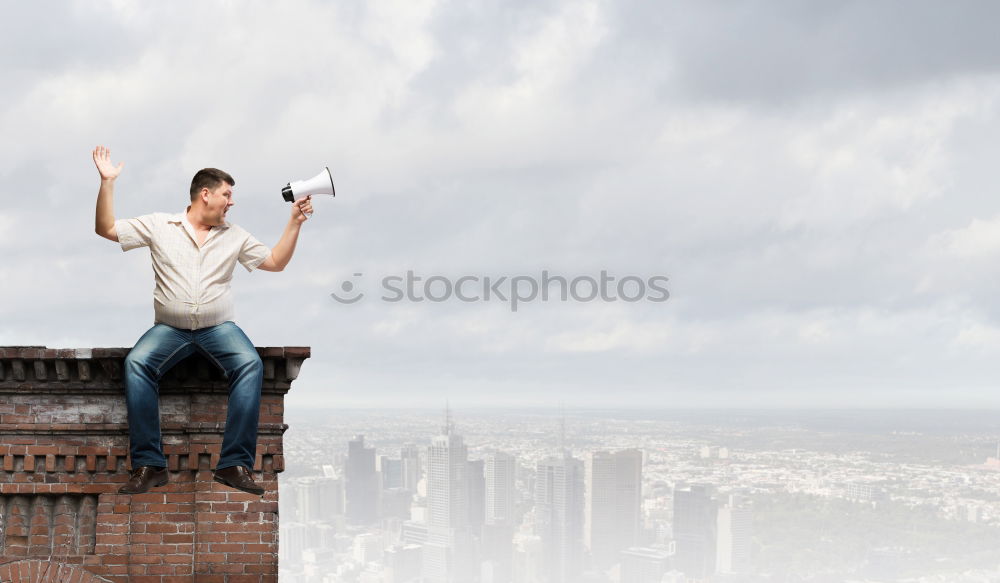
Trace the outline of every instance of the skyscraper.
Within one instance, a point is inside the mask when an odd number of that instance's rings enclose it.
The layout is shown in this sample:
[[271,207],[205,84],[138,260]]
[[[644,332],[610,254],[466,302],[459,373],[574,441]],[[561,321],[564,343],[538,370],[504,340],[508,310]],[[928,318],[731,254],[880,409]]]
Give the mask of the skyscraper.
[[513,583],[538,583],[545,580],[545,558],[543,554],[543,543],[539,536],[519,533],[513,540],[513,570],[512,579]]
[[584,511],[584,463],[564,451],[563,456],[546,458],[537,465],[535,502],[536,532],[541,539],[546,572],[549,583],[576,583],[582,570]]
[[344,514],[344,494],[343,481],[338,478],[322,477],[316,479],[316,485],[318,496],[318,516],[315,518],[322,521],[332,521],[336,517]]
[[391,547],[384,552],[384,562],[386,571],[384,579],[385,583],[405,583],[419,579],[421,568],[421,545],[403,544]]
[[675,486],[673,506],[673,532],[676,543],[675,566],[687,576],[701,578],[715,574],[717,514],[717,504],[713,496],[713,488],[709,485],[696,484],[688,486]]
[[350,441],[348,447],[348,454],[345,464],[346,513],[349,523],[363,525],[374,523],[377,519],[377,476],[375,464],[375,448],[365,447],[363,435],[359,435],[355,439]]
[[301,480],[296,484],[297,516],[299,521],[304,523],[317,520],[320,520],[319,497],[319,489],[316,483],[317,479],[313,477],[309,477]]
[[619,579],[620,583],[661,583],[664,574],[669,571],[670,557],[666,549],[634,547],[620,552],[620,574]]
[[503,452],[494,452],[487,455],[485,462],[485,479],[486,483],[485,510],[485,518],[486,524],[512,526],[514,519],[516,460],[514,456]]
[[606,569],[620,560],[620,550],[638,545],[642,521],[642,451],[631,449],[612,453],[601,451],[592,453],[587,459],[586,477],[587,481],[586,508],[586,539],[595,568]]
[[420,454],[419,449],[416,445],[407,443],[403,445],[401,449],[401,457],[403,464],[403,482],[402,487],[413,493],[417,492],[418,483],[421,478]]
[[752,536],[752,511],[745,501],[739,495],[734,494],[729,496],[726,504],[718,511],[717,532],[717,569],[718,573],[735,574],[748,573],[750,569],[750,544]]
[[487,455],[484,461],[485,485],[485,523],[482,530],[481,546],[483,558],[493,562],[493,579],[497,582],[506,582],[511,580],[514,554],[513,542],[515,521],[515,490],[516,460],[514,456],[501,452],[494,452]]
[[461,436],[454,432],[449,413],[445,415],[446,421],[441,435],[434,437],[428,450],[427,469],[428,532],[423,554],[424,576],[428,583],[464,583],[471,580],[474,565],[471,546],[471,533],[469,529],[469,517],[468,450]]
[[401,459],[394,459],[387,456],[379,456],[379,466],[381,477],[381,485],[383,489],[387,489],[402,488],[404,481],[403,468],[404,470],[404,461]]
[[479,532],[484,523],[485,517],[485,491],[484,460],[469,460],[467,475],[469,515],[469,527],[472,532]]

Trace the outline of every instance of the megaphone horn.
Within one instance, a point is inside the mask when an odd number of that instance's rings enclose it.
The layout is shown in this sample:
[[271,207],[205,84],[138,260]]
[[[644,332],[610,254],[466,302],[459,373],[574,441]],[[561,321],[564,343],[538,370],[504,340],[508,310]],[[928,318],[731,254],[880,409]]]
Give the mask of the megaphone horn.
[[282,195],[284,200],[288,202],[292,202],[298,198],[310,195],[326,195],[335,196],[335,190],[332,178],[332,174],[327,166],[319,174],[308,180],[291,182],[282,188]]

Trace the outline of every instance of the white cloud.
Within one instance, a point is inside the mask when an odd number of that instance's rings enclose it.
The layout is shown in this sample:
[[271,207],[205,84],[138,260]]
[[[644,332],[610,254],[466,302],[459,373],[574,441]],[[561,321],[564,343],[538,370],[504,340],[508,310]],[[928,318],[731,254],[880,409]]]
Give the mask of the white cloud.
[[[319,379],[300,378],[302,395],[322,395],[330,378],[349,379],[374,400],[404,386],[502,389],[507,399],[529,391],[600,395],[611,382],[654,396],[665,386],[709,392],[724,387],[761,391],[820,386],[849,401],[852,387],[973,386],[991,379],[999,279],[990,265],[1000,248],[1000,210],[991,195],[1000,78],[986,66],[918,69],[876,83],[874,66],[860,81],[848,75],[859,54],[828,56],[826,45],[805,44],[787,63],[810,62],[816,70],[787,72],[791,85],[758,86],[730,52],[705,53],[702,36],[738,49],[709,26],[717,11],[693,7],[668,15],[676,36],[664,41],[660,8],[602,2],[463,6],[431,0],[351,4],[298,0],[277,5],[260,2],[156,5],[78,3],[61,27],[68,39],[2,90],[0,168],[8,193],[0,203],[0,240],[7,257],[1,269],[0,318],[5,343],[128,343],[148,317],[151,274],[141,251],[126,256],[91,233],[96,182],[88,152],[102,142],[127,164],[116,197],[119,216],[181,207],[190,173],[209,164],[236,174],[238,205],[232,218],[270,244],[276,241],[289,211],[277,196],[280,185],[330,166],[337,180],[338,198],[319,202],[289,269],[279,275],[241,274],[236,281],[241,317],[260,344],[313,344]],[[327,297],[350,274],[406,271],[505,275],[549,269],[565,274],[669,275],[671,299],[663,305],[526,305],[516,315],[502,305],[340,306]],[[79,45],[95,22],[102,23],[100,47]],[[32,49],[13,30],[4,54]],[[799,35],[789,27],[772,31],[781,47]],[[825,91],[827,82],[850,90]]]
[[930,250],[945,254],[960,259],[979,259],[994,258],[1000,250],[1000,214],[990,219],[982,219],[974,218],[966,227],[944,231],[933,236],[929,242]]

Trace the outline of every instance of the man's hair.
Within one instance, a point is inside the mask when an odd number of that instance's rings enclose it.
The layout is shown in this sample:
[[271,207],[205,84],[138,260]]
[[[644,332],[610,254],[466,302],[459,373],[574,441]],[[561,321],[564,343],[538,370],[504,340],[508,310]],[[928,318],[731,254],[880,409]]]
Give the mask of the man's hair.
[[231,186],[235,186],[235,182],[231,175],[221,170],[214,168],[205,168],[198,171],[193,177],[190,189],[190,197],[193,202],[202,188],[207,188],[211,190],[217,187],[223,182],[227,183]]

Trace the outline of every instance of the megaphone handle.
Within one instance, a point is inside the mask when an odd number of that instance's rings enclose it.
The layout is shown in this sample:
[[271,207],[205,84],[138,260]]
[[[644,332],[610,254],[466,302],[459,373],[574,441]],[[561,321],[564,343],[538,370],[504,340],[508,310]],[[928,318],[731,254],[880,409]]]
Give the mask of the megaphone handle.
[[[302,210],[302,205],[300,204],[292,203],[296,205],[302,215],[307,219],[311,218],[313,212],[310,212],[306,213],[306,212]],[[302,199],[307,201],[311,200],[311,195],[307,196]]]

